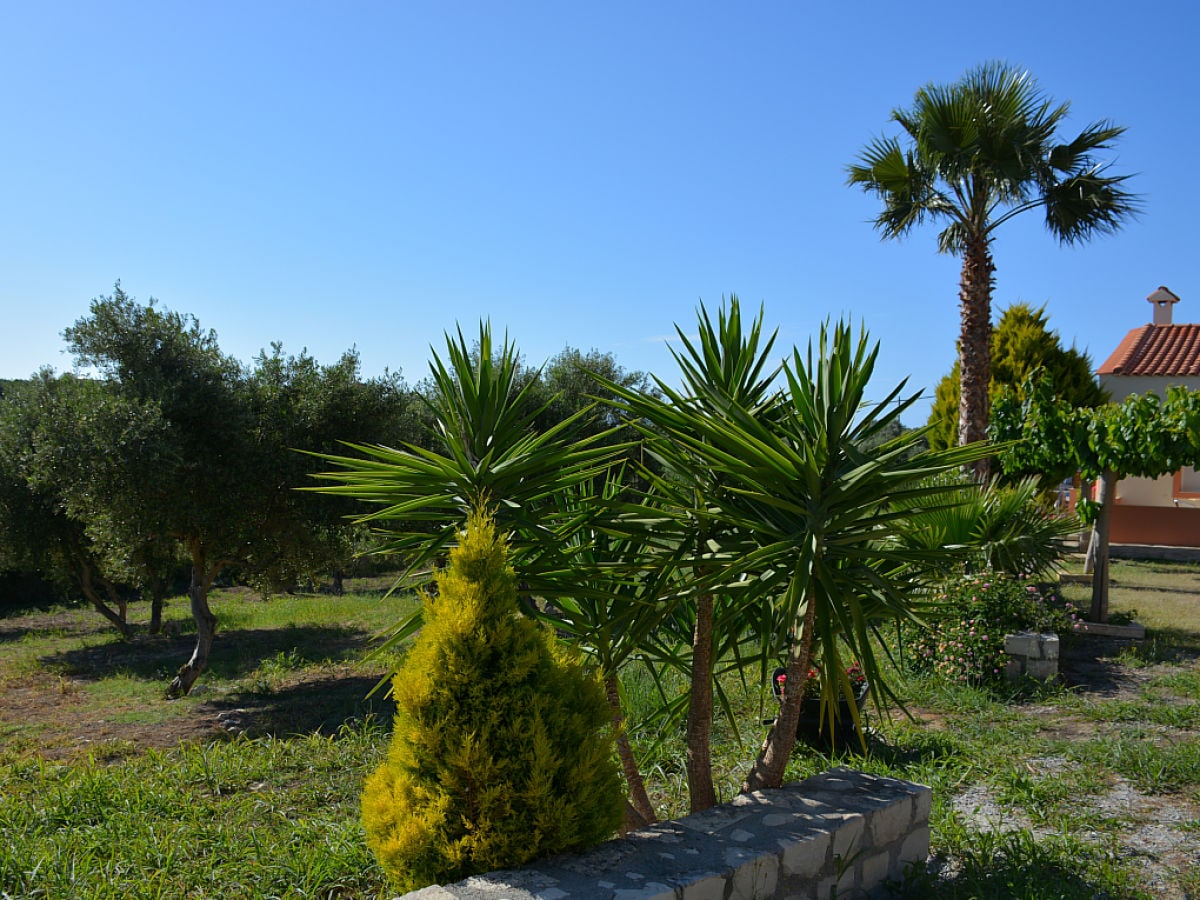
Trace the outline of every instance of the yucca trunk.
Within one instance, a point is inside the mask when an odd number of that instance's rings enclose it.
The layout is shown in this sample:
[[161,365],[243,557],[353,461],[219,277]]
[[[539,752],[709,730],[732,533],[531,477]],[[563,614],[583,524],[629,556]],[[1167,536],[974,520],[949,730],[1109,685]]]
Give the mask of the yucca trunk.
[[[960,395],[958,432],[960,445],[986,440],[990,411],[990,338],[991,332],[990,309],[994,268],[987,236],[973,234],[966,243],[960,280],[961,325],[959,346],[960,360]],[[978,482],[987,481],[989,469],[988,459],[983,459],[973,465],[970,470]]]
[[798,722],[806,691],[806,684],[810,668],[816,605],[810,592],[798,642],[793,649],[788,662],[784,693],[778,716],[768,732],[758,756],[740,790],[744,793],[765,789],[777,788],[782,786],[785,767],[795,744]]
[[649,798],[625,728],[625,719],[621,705],[618,678],[615,673],[611,673],[604,678],[607,699],[612,711],[612,725],[616,738],[618,755],[629,794],[626,813],[626,830],[631,830],[655,823],[657,819],[654,808]]
[[716,796],[712,778],[711,745],[713,698],[712,682],[713,665],[712,656],[714,599],[711,593],[703,592],[698,595],[692,653],[692,668],[686,732],[686,769],[690,802],[690,811],[694,813],[711,808],[716,804]]

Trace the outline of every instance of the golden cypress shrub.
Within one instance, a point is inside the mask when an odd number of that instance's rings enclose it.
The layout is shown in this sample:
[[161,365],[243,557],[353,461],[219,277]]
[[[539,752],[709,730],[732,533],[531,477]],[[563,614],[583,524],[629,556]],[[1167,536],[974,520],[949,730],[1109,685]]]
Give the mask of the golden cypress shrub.
[[623,792],[612,752],[611,714],[599,681],[586,676],[577,660],[560,649],[549,630],[518,614],[516,582],[503,541],[489,516],[473,515],[437,582],[438,592],[425,597],[424,626],[392,683],[397,709],[389,757],[366,782],[363,797],[363,820],[369,845],[392,880],[403,890],[459,880],[471,874],[516,866],[536,858],[594,844],[611,836],[621,823]]

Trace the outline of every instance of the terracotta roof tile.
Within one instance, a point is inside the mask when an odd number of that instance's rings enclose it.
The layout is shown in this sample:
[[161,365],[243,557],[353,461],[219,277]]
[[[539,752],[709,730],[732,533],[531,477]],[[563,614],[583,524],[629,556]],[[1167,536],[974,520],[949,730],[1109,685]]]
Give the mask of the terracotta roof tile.
[[1111,355],[1098,369],[1098,373],[1131,376],[1200,376],[1200,324],[1151,325],[1147,324],[1130,331]]

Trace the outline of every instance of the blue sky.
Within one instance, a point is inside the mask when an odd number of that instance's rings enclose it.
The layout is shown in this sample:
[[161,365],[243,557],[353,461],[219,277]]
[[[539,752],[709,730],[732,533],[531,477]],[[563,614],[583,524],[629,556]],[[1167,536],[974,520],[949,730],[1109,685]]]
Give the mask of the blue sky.
[[[932,225],[901,242],[882,243],[870,225],[877,201],[845,186],[845,166],[923,83],[952,81],[982,60],[1003,59],[1031,70],[1048,96],[1073,102],[1068,131],[1106,117],[1129,129],[1111,160],[1143,197],[1144,213],[1121,233],[1075,249],[1058,247],[1032,212],[1005,225],[995,242],[996,304],[1046,303],[1053,327],[1100,363],[1128,329],[1150,320],[1145,296],[1162,283],[1182,297],[1176,321],[1200,321],[1194,211],[1200,209],[1200,181],[1185,169],[1200,142],[1194,50],[1200,15],[1191,4],[904,4],[521,2],[502,3],[30,3],[6,8],[0,111],[7,138],[0,143],[0,377],[26,377],[43,365],[71,368],[60,334],[119,278],[126,292],[193,315],[218,333],[223,349],[247,362],[273,341],[331,362],[355,345],[367,375],[390,369],[418,381],[444,331],[488,317],[536,364],[567,346],[613,352],[624,367],[674,375],[666,342],[677,322],[690,332],[699,301],[714,307],[731,292],[764,311],[786,347],[805,344],[825,317],[850,316],[883,345],[874,384],[880,397],[903,378],[929,391],[955,358],[958,260],[938,254]],[[925,403],[907,421],[924,420]]]

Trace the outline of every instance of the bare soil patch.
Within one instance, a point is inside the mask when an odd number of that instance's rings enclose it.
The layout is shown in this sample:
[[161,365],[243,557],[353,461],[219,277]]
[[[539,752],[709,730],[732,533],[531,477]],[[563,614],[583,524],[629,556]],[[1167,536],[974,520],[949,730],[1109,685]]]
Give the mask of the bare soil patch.
[[[111,757],[226,738],[240,734],[286,736],[316,732],[335,732],[344,722],[370,715],[390,715],[391,705],[379,695],[365,699],[386,672],[354,663],[372,637],[366,632],[334,627],[303,626],[284,629],[243,629],[220,633],[209,667],[189,698],[168,701],[164,693],[170,674],[189,656],[195,637],[176,628],[164,635],[135,634],[129,641],[112,641],[111,625],[73,610],[0,619],[0,655],[27,635],[59,634],[68,638],[85,638],[39,656],[37,669],[13,672],[0,665],[0,745],[16,743],[22,751],[56,759],[89,753]],[[319,647],[320,658],[334,661],[274,672],[268,680],[254,675],[264,660],[299,647]],[[92,698],[92,688],[118,672],[156,686],[149,696]]]
[[[1177,884],[1177,874],[1200,871],[1200,804],[1196,798],[1173,794],[1146,794],[1118,775],[1104,793],[1080,798],[1081,805],[1112,825],[1108,832],[1117,834],[1117,852],[1122,858],[1135,862],[1141,871],[1140,886],[1156,896],[1176,900],[1190,900],[1195,896]],[[1184,652],[1170,664],[1131,666],[1120,661],[1127,642],[1090,638],[1069,644],[1061,663],[1063,680],[1080,694],[1104,701],[1136,700],[1141,696],[1141,689],[1158,676],[1177,670],[1180,663],[1197,665],[1196,654]],[[1024,828],[1041,837],[1058,833],[1053,822],[1037,822],[1003,804],[985,783],[970,787],[954,798],[954,808],[977,829],[1005,832]],[[1111,733],[1114,725],[1071,715],[1054,703],[1047,703],[1025,710],[1041,720],[1041,734],[1062,742],[1087,742]],[[1030,760],[1031,769],[1040,774],[1054,774],[1077,763],[1056,757]],[[1165,742],[1200,740],[1200,736],[1188,730],[1161,729],[1161,734],[1147,739]],[[1094,831],[1073,835],[1098,843],[1107,838]]]

